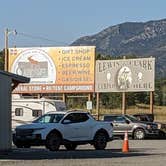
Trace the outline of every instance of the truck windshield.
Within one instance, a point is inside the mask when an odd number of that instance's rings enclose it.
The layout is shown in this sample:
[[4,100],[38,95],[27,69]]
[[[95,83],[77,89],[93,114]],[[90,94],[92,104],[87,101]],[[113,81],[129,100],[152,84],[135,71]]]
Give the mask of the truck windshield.
[[33,123],[57,123],[63,118],[64,114],[46,114],[33,121]]

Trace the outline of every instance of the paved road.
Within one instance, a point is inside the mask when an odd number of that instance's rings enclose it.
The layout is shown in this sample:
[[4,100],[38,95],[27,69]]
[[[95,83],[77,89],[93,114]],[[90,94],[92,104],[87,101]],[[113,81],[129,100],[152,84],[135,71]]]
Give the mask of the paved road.
[[63,147],[57,152],[51,152],[47,150],[43,147],[37,147],[29,149],[21,149],[13,148],[13,151],[7,154],[0,154],[0,166],[27,166],[31,165],[40,166],[46,166],[44,165],[51,166],[91,166],[166,166],[166,140],[140,140],[142,141],[136,140],[129,140],[130,153],[122,153],[121,148],[124,140],[115,140],[109,143],[106,150],[98,151],[94,150],[93,146],[87,145],[83,145],[78,147],[76,151],[66,151]]

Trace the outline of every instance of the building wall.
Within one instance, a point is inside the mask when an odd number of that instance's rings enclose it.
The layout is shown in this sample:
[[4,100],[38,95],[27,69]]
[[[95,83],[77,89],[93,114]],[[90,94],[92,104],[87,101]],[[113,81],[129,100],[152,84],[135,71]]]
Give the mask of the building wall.
[[11,149],[11,143],[12,139],[11,134],[11,86],[12,80],[9,76],[0,74],[0,151],[7,151]]

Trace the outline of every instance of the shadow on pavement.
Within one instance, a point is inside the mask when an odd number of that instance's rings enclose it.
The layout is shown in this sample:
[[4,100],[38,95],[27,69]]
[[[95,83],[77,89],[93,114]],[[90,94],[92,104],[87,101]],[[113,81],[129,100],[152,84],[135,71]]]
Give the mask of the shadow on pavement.
[[122,154],[121,149],[115,149],[97,150],[84,150],[84,149],[72,151],[60,150],[56,152],[51,152],[45,149],[33,148],[31,149],[13,149],[12,152],[9,152],[5,154],[0,154],[0,160],[34,160],[53,159],[77,159],[102,158],[117,158],[128,157],[145,156],[158,155],[156,154],[152,154],[146,153],[146,150],[148,149],[134,149],[127,153],[123,153]]

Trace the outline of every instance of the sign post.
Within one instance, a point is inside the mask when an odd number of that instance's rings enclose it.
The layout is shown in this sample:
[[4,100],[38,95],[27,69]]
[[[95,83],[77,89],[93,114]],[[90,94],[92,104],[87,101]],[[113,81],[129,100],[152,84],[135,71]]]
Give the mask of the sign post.
[[97,117],[97,120],[99,120],[99,114],[100,116],[99,111],[100,107],[99,106],[99,93],[97,91],[97,95],[96,93],[97,96],[96,103]]
[[153,114],[154,113],[153,110],[154,97],[154,92],[152,90],[150,93],[150,113]]
[[126,114],[126,93],[124,92],[122,92],[122,114]]

